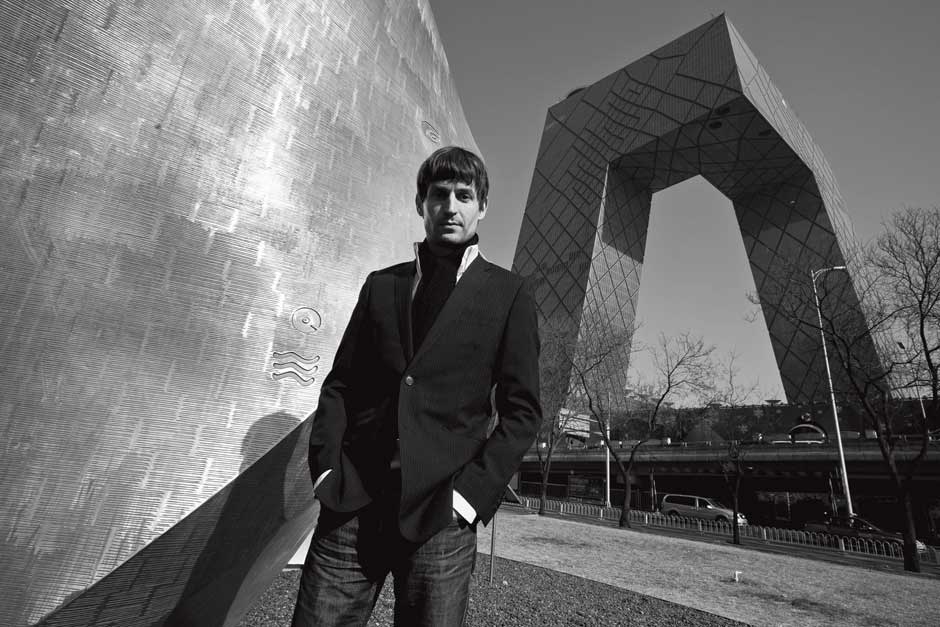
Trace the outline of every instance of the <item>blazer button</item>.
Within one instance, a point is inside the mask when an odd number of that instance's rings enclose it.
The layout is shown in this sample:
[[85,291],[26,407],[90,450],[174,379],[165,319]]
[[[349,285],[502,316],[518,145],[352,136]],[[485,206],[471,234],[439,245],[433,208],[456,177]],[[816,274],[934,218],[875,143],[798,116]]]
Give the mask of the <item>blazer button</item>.
[[404,381],[407,386],[411,386],[414,384],[414,380],[412,376],[408,375],[409,376],[406,376]]

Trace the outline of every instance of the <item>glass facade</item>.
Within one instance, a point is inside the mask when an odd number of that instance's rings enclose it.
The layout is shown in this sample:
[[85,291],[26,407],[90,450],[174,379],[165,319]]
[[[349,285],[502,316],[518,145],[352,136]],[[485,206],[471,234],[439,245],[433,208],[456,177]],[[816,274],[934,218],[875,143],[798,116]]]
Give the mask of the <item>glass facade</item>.
[[[720,16],[627,66],[568,96],[548,111],[512,268],[529,279],[543,323],[578,343],[603,343],[603,335],[633,334],[652,194],[699,174],[732,201],[788,400],[801,403],[823,398],[826,388],[818,330],[792,323],[794,319],[810,319],[806,311],[784,314],[777,309],[778,295],[790,289],[808,290],[812,304],[809,270],[852,262],[856,244],[832,171],[821,152],[727,18]],[[606,366],[605,384],[611,394],[623,391],[629,358],[629,341]],[[828,281],[840,285],[840,298],[848,307],[861,310],[850,277],[836,272]],[[546,415],[555,415],[559,407],[544,407]]]

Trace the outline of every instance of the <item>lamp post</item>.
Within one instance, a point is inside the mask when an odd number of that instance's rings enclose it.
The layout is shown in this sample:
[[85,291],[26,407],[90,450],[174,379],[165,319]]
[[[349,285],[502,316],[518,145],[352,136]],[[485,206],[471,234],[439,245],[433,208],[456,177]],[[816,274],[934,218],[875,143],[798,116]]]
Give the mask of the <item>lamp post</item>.
[[820,331],[821,340],[832,409],[835,425],[836,437],[843,487],[847,502],[847,512],[849,517],[854,516],[843,447],[831,373],[826,344],[816,283],[818,277],[830,271],[837,270],[846,270],[846,266],[835,266],[810,271],[813,288],[814,299]]
[[606,436],[605,457],[605,508],[611,508],[610,490],[610,436],[609,419],[608,422],[605,426]]
[[606,431],[606,440],[604,441],[605,459],[605,507],[611,508],[610,491],[610,433],[609,424],[605,426],[605,432],[597,431],[590,431],[590,435],[601,435],[603,436]]
[[611,405],[611,395],[609,389],[607,392],[607,410],[608,414],[605,423],[605,430],[606,434],[605,445],[605,508],[611,508],[610,491],[610,427]]

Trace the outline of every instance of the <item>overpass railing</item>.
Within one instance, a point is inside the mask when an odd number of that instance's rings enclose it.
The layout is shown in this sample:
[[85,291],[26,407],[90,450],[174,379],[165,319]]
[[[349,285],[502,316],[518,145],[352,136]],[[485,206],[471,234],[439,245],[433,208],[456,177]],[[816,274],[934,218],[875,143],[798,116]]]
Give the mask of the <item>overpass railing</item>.
[[[740,536],[768,543],[802,546],[888,559],[903,559],[902,543],[896,541],[840,536],[826,533],[752,525],[740,526]],[[701,534],[733,536],[732,523],[665,515],[658,512],[631,510],[629,516],[631,524],[657,528],[696,531]],[[551,513],[609,521],[618,521],[621,513],[620,507],[607,507],[585,503],[546,499],[545,510]],[[940,551],[933,547],[923,546],[919,552],[922,563],[940,565]],[[538,509],[540,500],[534,497],[518,496],[520,503],[527,508]]]

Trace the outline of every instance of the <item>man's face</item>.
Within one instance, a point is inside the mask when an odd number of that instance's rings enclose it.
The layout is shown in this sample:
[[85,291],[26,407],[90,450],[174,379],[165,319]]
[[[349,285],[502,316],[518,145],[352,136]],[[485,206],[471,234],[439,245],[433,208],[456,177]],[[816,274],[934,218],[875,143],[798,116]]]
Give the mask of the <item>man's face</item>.
[[424,201],[416,197],[417,212],[423,219],[427,240],[430,246],[439,248],[463,244],[476,234],[479,220],[483,218],[486,212],[486,204],[480,205],[474,185],[456,181],[435,181],[430,184]]

